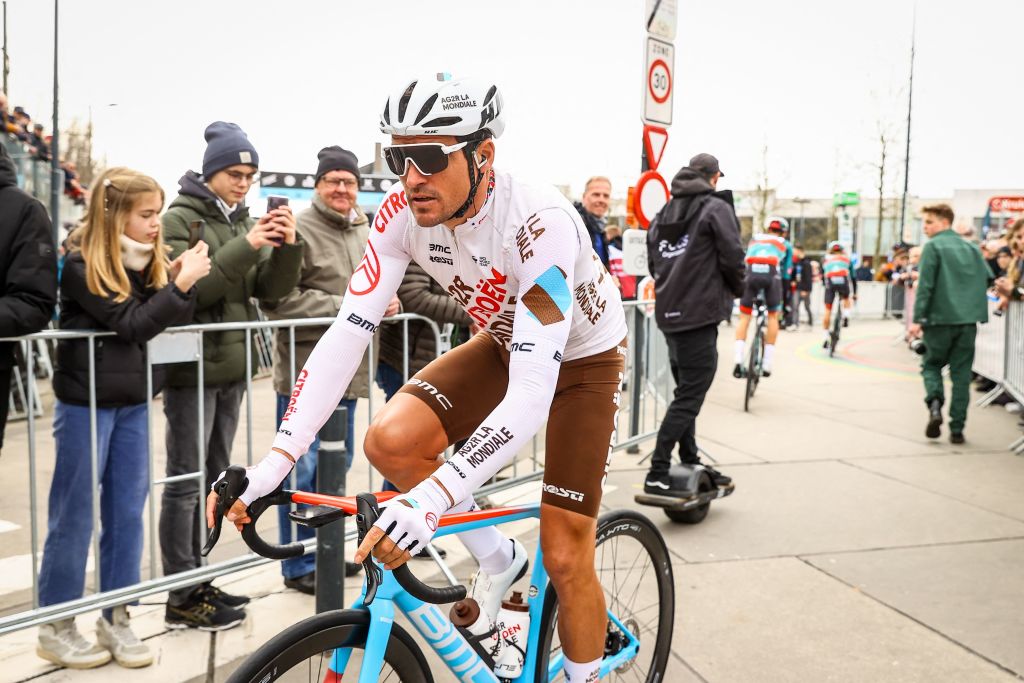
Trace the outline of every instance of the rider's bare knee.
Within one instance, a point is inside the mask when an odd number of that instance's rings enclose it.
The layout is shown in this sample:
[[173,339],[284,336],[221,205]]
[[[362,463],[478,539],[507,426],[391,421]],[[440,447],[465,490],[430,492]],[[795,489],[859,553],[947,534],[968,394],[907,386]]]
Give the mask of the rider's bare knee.
[[365,454],[369,462],[380,471],[384,472],[392,469],[388,466],[407,453],[408,449],[407,439],[403,442],[403,435],[399,425],[385,415],[381,415],[369,427],[366,433],[363,448]]

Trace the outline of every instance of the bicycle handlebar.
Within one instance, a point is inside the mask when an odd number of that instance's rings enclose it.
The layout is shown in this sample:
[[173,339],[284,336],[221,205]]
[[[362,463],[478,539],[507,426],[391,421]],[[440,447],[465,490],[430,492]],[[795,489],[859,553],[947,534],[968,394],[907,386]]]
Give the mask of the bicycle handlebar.
[[[272,544],[260,537],[256,529],[256,522],[267,509],[276,505],[288,505],[291,501],[292,491],[281,489],[256,500],[248,507],[248,514],[252,521],[242,527],[241,538],[253,552],[270,559],[281,560],[301,556],[305,550],[303,544],[298,542],[285,545]],[[243,467],[235,465],[227,469],[223,478],[214,485],[213,489],[218,495],[214,526],[201,553],[205,557],[218,541],[225,514],[249,485]],[[464,585],[437,587],[428,585],[419,580],[406,564],[392,571],[396,580],[412,596],[424,602],[442,604],[458,601],[466,597],[467,591]],[[360,544],[368,531],[381,515],[376,498],[372,494],[363,493],[356,496],[358,540]],[[371,604],[383,577],[383,571],[369,555],[363,562],[366,578],[365,606]]]
[[[393,570],[393,574],[400,585],[412,596],[424,602],[436,604],[444,604],[464,600],[467,595],[466,587],[462,585],[436,587],[425,584],[414,575],[407,563]],[[361,543],[367,531],[373,526],[380,514],[376,498],[368,493],[357,494],[357,525],[359,532],[359,542]],[[379,570],[369,555],[363,563],[367,578],[367,588],[364,604],[370,604],[375,596],[376,586],[372,586],[373,592],[371,593],[372,578],[376,573],[371,570],[371,566]]]

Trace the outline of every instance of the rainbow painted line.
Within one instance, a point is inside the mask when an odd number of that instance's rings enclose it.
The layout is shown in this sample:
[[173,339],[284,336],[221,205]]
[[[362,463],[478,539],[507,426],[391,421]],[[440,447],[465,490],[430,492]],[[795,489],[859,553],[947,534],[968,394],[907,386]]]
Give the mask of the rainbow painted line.
[[819,363],[834,366],[839,365],[852,369],[913,381],[919,381],[919,368],[906,363],[895,363],[873,359],[860,354],[859,349],[865,345],[874,342],[882,342],[889,343],[893,337],[889,335],[873,335],[841,342],[835,356],[830,358],[821,346],[820,337],[797,348],[797,356]]

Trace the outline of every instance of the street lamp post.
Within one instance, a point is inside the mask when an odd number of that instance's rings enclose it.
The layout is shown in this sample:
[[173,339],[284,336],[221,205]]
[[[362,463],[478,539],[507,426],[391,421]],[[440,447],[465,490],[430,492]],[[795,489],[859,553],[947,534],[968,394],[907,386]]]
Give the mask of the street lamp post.
[[60,164],[59,129],[59,91],[58,68],[59,0],[54,0],[54,52],[53,75],[53,110],[51,156],[51,193],[50,200],[51,216],[54,244],[58,244],[60,225],[60,201],[63,190],[63,175]]
[[800,198],[796,198],[792,201],[800,206],[800,212],[797,230],[797,242],[803,242],[804,226],[804,213],[805,205],[811,202],[811,199]]

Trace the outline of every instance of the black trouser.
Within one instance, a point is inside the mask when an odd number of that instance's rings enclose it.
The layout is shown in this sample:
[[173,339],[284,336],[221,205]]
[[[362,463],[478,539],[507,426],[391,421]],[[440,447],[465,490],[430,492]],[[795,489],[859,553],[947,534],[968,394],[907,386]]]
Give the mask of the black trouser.
[[713,380],[718,360],[717,346],[718,324],[676,333],[665,333],[671,370],[676,383],[674,397],[667,410],[659,429],[655,450],[652,458],[651,473],[657,475],[666,474],[670,468],[674,446],[679,443],[681,463],[692,464],[699,462],[698,450],[695,439],[695,421]]
[[811,311],[810,296],[812,291],[808,290],[799,290],[795,293],[798,299],[794,307],[794,319],[798,324],[800,314],[799,309],[801,305],[805,308],[808,318],[808,325],[813,326],[813,315]]

